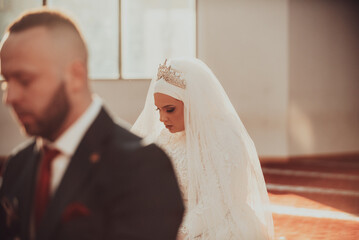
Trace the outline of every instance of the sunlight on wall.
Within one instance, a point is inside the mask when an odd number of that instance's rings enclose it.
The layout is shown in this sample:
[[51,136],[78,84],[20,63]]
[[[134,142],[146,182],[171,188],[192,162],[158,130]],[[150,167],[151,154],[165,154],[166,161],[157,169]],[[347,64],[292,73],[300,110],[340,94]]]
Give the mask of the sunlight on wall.
[[289,109],[289,128],[288,132],[289,136],[289,141],[291,142],[290,147],[291,148],[297,149],[304,152],[311,152],[314,148],[314,132],[313,125],[310,119],[299,107],[292,103]]

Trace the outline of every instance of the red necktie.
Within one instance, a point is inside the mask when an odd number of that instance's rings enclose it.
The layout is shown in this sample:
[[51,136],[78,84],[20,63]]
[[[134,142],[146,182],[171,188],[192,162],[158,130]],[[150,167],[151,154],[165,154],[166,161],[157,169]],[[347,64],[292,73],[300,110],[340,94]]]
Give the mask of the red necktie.
[[50,192],[51,170],[51,165],[52,161],[60,152],[56,149],[51,149],[44,145],[42,158],[41,160],[35,194],[34,212],[35,214],[35,225],[38,227],[40,223],[46,209],[50,196]]

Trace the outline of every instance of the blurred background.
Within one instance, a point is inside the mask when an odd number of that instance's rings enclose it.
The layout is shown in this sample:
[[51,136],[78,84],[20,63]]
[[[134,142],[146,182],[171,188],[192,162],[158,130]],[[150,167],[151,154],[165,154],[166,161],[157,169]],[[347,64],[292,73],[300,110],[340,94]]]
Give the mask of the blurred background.
[[[279,208],[274,216],[278,239],[359,239],[359,176],[359,3],[354,0],[220,0],[79,0],[75,1],[67,0],[0,0],[0,32],[2,36],[7,26],[23,11],[44,5],[50,8],[63,9],[76,19],[84,33],[90,52],[90,74],[93,91],[102,97],[113,116],[132,124],[142,110],[150,80],[155,73],[158,65],[166,58],[182,56],[195,56],[207,63],[221,82],[256,145],[261,160],[272,202],[278,205],[291,202],[293,207],[318,210],[323,212],[310,212],[306,218],[288,218],[289,214],[283,214]],[[20,133],[7,108],[0,105],[0,156],[7,157],[13,148],[26,139]],[[298,221],[311,229],[317,216],[323,216],[317,224],[317,232],[310,236],[304,233],[312,232],[298,227]],[[292,186],[308,187],[305,191],[280,187],[292,181]],[[328,228],[330,223],[333,228],[331,234],[321,229]]]

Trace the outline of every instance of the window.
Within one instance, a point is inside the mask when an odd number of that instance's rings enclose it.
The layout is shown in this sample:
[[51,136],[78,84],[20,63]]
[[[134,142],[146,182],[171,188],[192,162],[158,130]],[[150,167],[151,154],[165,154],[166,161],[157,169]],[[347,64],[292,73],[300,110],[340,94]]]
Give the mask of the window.
[[67,13],[75,19],[84,35],[89,49],[89,65],[90,79],[128,79],[151,78],[155,72],[158,65],[167,58],[196,55],[196,0],[108,0],[104,1],[90,0],[7,0],[0,0],[0,32],[3,36],[6,26],[15,19],[22,11],[43,5],[62,10]]
[[41,7],[42,4],[42,0],[0,0],[0,39],[3,36],[8,25],[16,19],[23,11],[34,8],[39,7]]
[[85,38],[88,47],[89,55],[89,74],[91,79],[114,79],[119,78],[119,14],[119,0],[107,0],[103,1],[91,0],[48,0],[46,5],[50,8],[60,9],[72,16],[77,22]]
[[188,56],[196,56],[195,4],[195,0],[121,0],[121,35],[122,45],[121,58],[122,62],[121,67],[122,78],[150,78],[157,68],[158,64],[163,62],[165,58]]

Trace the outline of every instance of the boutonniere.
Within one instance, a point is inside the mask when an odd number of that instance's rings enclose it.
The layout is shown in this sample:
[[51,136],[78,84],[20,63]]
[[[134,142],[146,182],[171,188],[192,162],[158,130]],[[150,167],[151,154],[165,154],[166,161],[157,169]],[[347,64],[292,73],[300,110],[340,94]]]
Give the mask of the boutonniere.
[[1,200],[1,205],[6,215],[6,226],[9,228],[13,226],[15,221],[19,220],[18,219],[18,200],[17,198],[13,198],[10,200],[9,198],[5,197],[4,196]]
[[91,153],[89,157],[89,161],[93,164],[97,163],[98,161],[99,163],[100,158],[100,154],[98,152],[94,152],[92,153]]
[[91,211],[84,205],[83,204],[78,202],[74,202],[74,203],[69,204],[65,209],[62,216],[62,222],[64,223],[69,221],[75,218],[87,216],[89,216],[91,215]]

